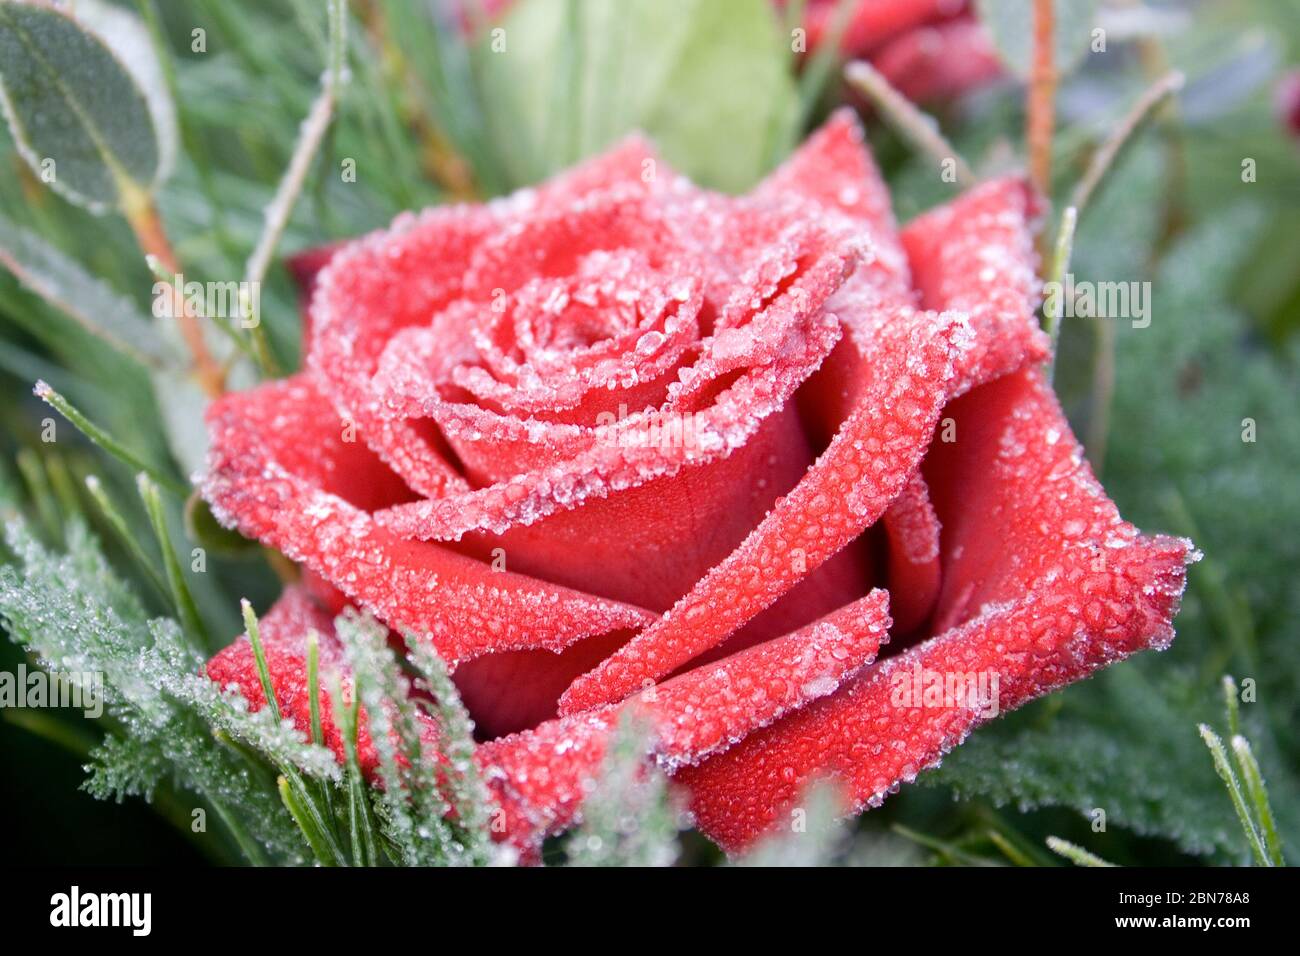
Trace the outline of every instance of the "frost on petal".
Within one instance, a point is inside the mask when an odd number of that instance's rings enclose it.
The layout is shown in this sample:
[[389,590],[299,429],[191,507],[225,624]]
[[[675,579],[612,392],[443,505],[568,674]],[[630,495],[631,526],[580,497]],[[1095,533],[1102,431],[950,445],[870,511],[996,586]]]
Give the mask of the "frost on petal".
[[962,438],[951,445],[937,442],[924,467],[944,530],[944,586],[935,615],[935,635],[868,669],[843,690],[750,737],[731,750],[677,775],[693,792],[693,808],[703,829],[730,850],[739,849],[767,830],[815,778],[833,775],[847,786],[856,808],[875,804],[921,770],[934,765],[976,725],[1141,649],[1167,647],[1184,582],[1190,543],[1181,539],[1144,537],[1122,520],[1091,474],[1049,390],[1037,372],[1025,371],[981,387],[953,404]]
[[[342,681],[346,698],[351,699],[351,684],[347,678],[342,649],[335,635],[332,618],[300,587],[291,586],[284,591],[273,607],[261,617],[258,628],[271,683],[281,715],[305,736],[311,733],[311,690],[308,686],[307,661],[307,639],[314,632],[318,640],[319,683],[315,690],[325,744],[341,761],[345,752],[340,730],[335,723],[329,683],[331,674],[337,674]],[[252,647],[246,635],[241,636],[213,657],[206,666],[207,676],[222,688],[237,691],[255,712],[267,705]],[[358,755],[364,769],[370,770],[377,760],[364,720],[360,726]]]
[[490,566],[437,545],[402,540],[375,523],[367,509],[383,505],[402,484],[359,442],[347,442],[345,425],[322,410],[329,407],[307,374],[220,399],[207,412],[213,444],[201,489],[219,519],[299,561],[391,627],[429,635],[441,655],[452,665],[491,652],[537,648],[558,651],[584,638],[645,624],[652,617],[641,609],[587,595]]
[[730,555],[715,567],[666,614],[595,669],[575,681],[561,700],[561,713],[570,713],[620,699],[645,682],[656,680],[716,645],[773,603],[874,523],[902,490],[919,463],[946,397],[954,366],[969,329],[956,319],[908,310],[882,322],[874,343],[871,379],[865,383],[856,408],[812,468]]
[[852,219],[863,232],[869,244],[869,253],[860,270],[881,274],[875,280],[905,289],[909,283],[908,264],[901,244],[888,190],[867,147],[862,126],[853,110],[841,108],[776,170],[757,187],[758,196],[790,194],[813,200]]
[[466,539],[469,552],[486,556],[499,547],[509,556],[511,569],[663,612],[719,561],[732,551],[772,506],[777,497],[795,485],[813,457],[792,407],[767,417],[750,439],[723,458],[642,484],[612,490],[608,497],[595,497],[570,510],[560,510],[532,524],[518,524],[499,534],[469,534]]
[[916,218],[903,229],[902,237],[911,265],[913,280],[924,308],[957,312],[967,315],[973,330],[972,346],[964,358],[954,395],[1047,356],[1047,340],[1035,316],[1040,294],[1030,222],[1038,213],[1038,203],[1026,182],[1016,178],[1002,178],[972,188],[953,201]]
[[473,248],[498,221],[491,207],[444,207],[399,218],[388,231],[379,231],[343,247],[320,273],[312,301],[313,333],[307,362],[339,414],[354,423],[360,438],[417,491],[429,495],[464,486],[464,482],[427,438],[410,423],[381,417],[381,402],[370,381],[386,343],[399,329],[428,321],[429,315],[458,296]]
[[911,633],[928,619],[938,597],[941,579],[940,544],[941,527],[929,495],[928,487],[922,475],[917,471],[883,516],[883,524],[887,541],[887,579],[891,600],[891,610],[899,634]]
[[[841,328],[822,307],[856,265],[858,248],[842,221],[833,230],[805,221],[804,205],[794,200],[709,200],[704,223],[730,242],[726,255],[698,244],[705,240],[679,228],[673,215],[700,211],[674,190],[667,213],[640,195],[600,194],[572,210],[552,210],[483,243],[466,286],[512,290],[498,314],[473,318],[474,356],[446,363],[449,335],[402,331],[390,344],[379,366],[390,406],[399,416],[427,415],[440,429],[475,487],[389,507],[375,518],[401,538],[461,542],[473,554],[502,549],[516,567],[571,586],[659,610],[669,607],[709,568],[732,550],[812,462],[812,452],[791,398],[837,343]],[[611,284],[607,272],[629,270],[627,278]],[[627,406],[652,394],[657,406]]]
[[631,709],[647,722],[652,733],[651,752],[668,769],[693,765],[791,712],[827,696],[874,658],[889,629],[886,594],[877,591],[799,630],[755,646],[647,689],[625,703],[547,722],[531,730],[481,745],[478,755],[487,780],[505,812],[508,830],[526,850],[546,835],[563,829],[575,820],[592,780],[599,774],[606,749],[624,710]]
[[593,194],[631,186],[648,192],[665,187],[676,180],[676,174],[660,157],[652,144],[640,134],[631,134],[603,153],[560,174],[537,188],[538,205],[543,208],[560,206]]

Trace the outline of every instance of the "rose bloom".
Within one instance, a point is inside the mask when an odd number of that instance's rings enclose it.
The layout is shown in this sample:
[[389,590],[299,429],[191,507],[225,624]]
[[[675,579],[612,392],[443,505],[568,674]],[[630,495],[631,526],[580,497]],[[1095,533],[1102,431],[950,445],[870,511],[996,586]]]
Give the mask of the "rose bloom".
[[[733,852],[775,827],[816,778],[837,779],[855,810],[876,804],[960,742],[979,723],[1144,648],[1167,646],[1184,581],[1189,541],[1143,535],[1123,520],[1094,477],[1040,369],[1048,347],[1034,315],[1039,291],[1030,227],[1040,204],[1020,178],[990,180],[899,229],[855,117],[842,111],[747,197],[734,198],[696,189],[635,138],[539,187],[488,204],[433,208],[296,266],[311,279],[307,360],[300,374],[215,401],[209,413],[212,447],[201,490],[222,520],[301,563],[304,574],[262,621],[278,706],[305,733],[311,724],[304,654],[309,630],[321,633],[323,670],[345,667],[330,618],[349,603],[430,644],[448,663],[478,730],[477,757],[506,824],[500,834],[533,859],[541,840],[573,823],[621,715],[633,709],[653,731],[653,757],[681,784],[700,829]],[[210,661],[210,677],[265,705],[246,637]],[[341,750],[326,690],[318,687],[327,743]],[[374,769],[374,743],[363,740],[362,765]]]
[[[991,36],[977,18],[968,0],[856,0],[848,13],[840,37],[840,50],[843,56],[868,59],[895,88],[910,99],[921,102],[953,98],[999,78],[1004,73]],[[828,41],[840,15],[841,0],[808,0],[804,21],[809,49],[814,50]]]

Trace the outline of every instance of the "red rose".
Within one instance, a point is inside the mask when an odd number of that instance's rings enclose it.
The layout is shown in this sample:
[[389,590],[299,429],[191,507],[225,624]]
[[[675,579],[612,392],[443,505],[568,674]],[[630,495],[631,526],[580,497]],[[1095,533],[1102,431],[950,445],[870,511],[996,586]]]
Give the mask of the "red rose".
[[[1002,75],[1003,69],[990,35],[973,13],[967,0],[857,0],[846,19],[839,46],[845,56],[868,59],[904,96],[919,102],[954,97],[983,85]],[[814,49],[826,42],[840,15],[841,0],[810,0],[805,17],[809,48]]]
[[[524,848],[571,822],[623,706],[647,712],[657,733],[656,756],[686,787],[701,828],[730,850],[754,840],[821,774],[841,778],[856,806],[874,803],[943,755],[991,712],[986,699],[899,695],[928,674],[990,677],[1004,711],[1140,649],[1169,643],[1189,543],[1143,536],[1121,518],[1092,475],[1038,367],[1047,351],[1034,314],[1038,294],[1029,226],[1036,200],[1019,179],[992,180],[899,230],[855,119],[842,112],[747,198],[698,191],[635,140],[540,187],[485,206],[435,208],[343,247],[316,278],[307,369],[292,378],[221,399],[209,412],[213,449],[202,489],[219,517],[305,565],[308,588],[291,588],[263,624],[273,680],[283,713],[308,727],[303,638],[310,627],[330,638],[329,612],[348,601],[428,640],[447,661],[484,739],[478,755],[509,822],[509,838]],[[211,677],[265,703],[243,638],[210,662]]]

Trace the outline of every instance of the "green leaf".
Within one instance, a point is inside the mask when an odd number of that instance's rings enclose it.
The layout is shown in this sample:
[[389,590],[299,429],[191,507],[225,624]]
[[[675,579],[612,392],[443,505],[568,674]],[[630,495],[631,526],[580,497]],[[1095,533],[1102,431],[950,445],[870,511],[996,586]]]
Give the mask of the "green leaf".
[[[977,13],[993,38],[995,47],[1004,63],[1022,79],[1029,75],[1033,54],[1034,10],[1035,0],[978,0]],[[1088,50],[1097,13],[1097,0],[1054,0],[1054,60],[1056,69],[1061,76],[1072,72],[1082,61]]]
[[1245,834],[1255,860],[1258,865],[1268,865],[1268,859],[1261,835],[1252,817],[1237,776],[1229,761],[1222,739],[1208,725],[1202,724],[1197,728],[1211,754],[1215,768],[1226,789],[1244,834]]
[[119,351],[144,364],[157,365],[174,356],[131,300],[121,295],[105,282],[88,273],[81,265],[36,235],[0,215],[0,262],[27,288],[73,319],[84,328]]
[[[487,37],[476,56],[498,148],[510,164],[516,185],[535,181],[607,146],[633,130],[641,130],[657,144],[669,164],[706,186],[736,191],[748,188],[765,170],[772,131],[788,129],[798,108],[787,47],[767,0],[737,0],[727,4],[701,0],[525,0],[502,23],[503,34]],[[506,43],[504,52],[492,52],[493,41]]]
[[121,207],[155,188],[167,175],[176,140],[174,121],[146,30],[130,13],[84,0],[77,7],[86,9],[80,20],[51,5],[0,0],[0,102],[21,154],[40,178],[66,197],[95,211]]
[[452,814],[449,825],[453,826],[464,855],[475,862],[484,865],[493,859],[494,854],[489,833],[491,822],[489,810],[493,805],[492,797],[478,769],[472,721],[446,665],[433,649],[431,642],[407,634],[408,660],[418,675],[417,686],[428,693],[434,703],[431,709],[439,727],[439,752],[452,770],[444,786]]
[[92,422],[65,398],[43,381],[38,381],[33,388],[33,393],[59,412],[91,441],[135,471],[147,474],[158,484],[178,496],[185,496],[188,492],[187,487],[152,468],[116,438]]

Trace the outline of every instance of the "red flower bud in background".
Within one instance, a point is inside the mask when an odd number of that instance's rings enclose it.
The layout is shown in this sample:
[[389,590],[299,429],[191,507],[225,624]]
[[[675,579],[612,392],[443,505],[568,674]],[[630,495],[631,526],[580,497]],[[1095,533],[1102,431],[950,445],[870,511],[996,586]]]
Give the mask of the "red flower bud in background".
[[1283,76],[1276,85],[1274,95],[1275,108],[1278,118],[1284,129],[1293,139],[1300,140],[1300,70],[1293,70]]
[[[846,57],[867,59],[902,95],[919,102],[953,98],[997,79],[1004,73],[991,38],[965,0],[858,0],[850,11],[840,37],[840,49]],[[839,15],[840,0],[809,0],[805,17],[810,52],[829,41]]]

